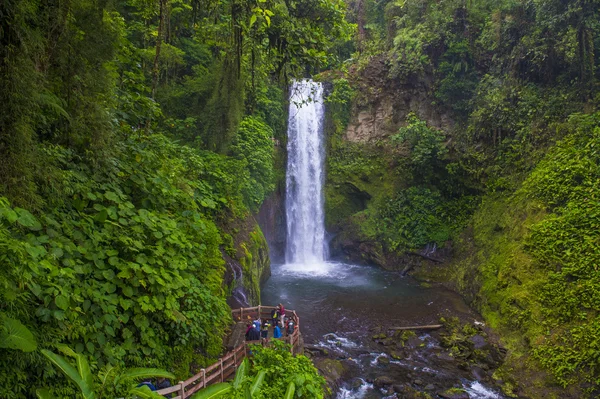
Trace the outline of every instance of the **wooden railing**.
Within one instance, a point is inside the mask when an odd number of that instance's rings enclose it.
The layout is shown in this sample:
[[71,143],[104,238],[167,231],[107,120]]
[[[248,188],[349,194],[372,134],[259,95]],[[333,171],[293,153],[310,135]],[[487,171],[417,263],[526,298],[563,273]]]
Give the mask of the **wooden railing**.
[[[248,345],[255,344],[269,346],[269,340],[260,340],[258,341],[246,341],[242,343],[229,352],[212,365],[204,369],[201,369],[199,373],[171,387],[158,390],[157,393],[161,395],[166,395],[170,394],[175,395],[172,399],[184,399],[188,398],[201,389],[213,384],[226,381],[231,378],[244,359],[248,356],[249,352]],[[276,307],[264,306],[256,306],[258,307],[236,309],[232,311],[232,315],[235,322],[246,321],[252,321],[259,317],[262,319],[271,319],[271,311]],[[277,339],[291,344],[290,350],[293,355],[299,353],[300,331],[300,321],[298,316],[294,310],[286,310],[286,317],[290,317],[295,324],[295,328],[293,334]]]

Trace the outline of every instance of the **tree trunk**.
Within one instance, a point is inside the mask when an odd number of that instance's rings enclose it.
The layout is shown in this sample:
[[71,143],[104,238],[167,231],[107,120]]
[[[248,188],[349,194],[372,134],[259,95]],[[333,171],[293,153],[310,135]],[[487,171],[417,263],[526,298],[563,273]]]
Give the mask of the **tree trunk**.
[[162,42],[163,38],[162,39],[163,34],[164,24],[165,6],[166,0],[159,0],[159,21],[157,38],[155,55],[153,67],[152,92],[152,97],[154,100],[159,76],[159,60]]

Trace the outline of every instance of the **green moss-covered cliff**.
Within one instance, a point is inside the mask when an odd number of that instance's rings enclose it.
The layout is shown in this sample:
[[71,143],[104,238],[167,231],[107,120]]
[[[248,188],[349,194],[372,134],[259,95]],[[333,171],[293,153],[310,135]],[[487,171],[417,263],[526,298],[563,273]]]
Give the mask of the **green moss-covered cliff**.
[[598,16],[598,5],[587,2],[423,1],[357,2],[353,10],[359,26],[358,51],[345,69],[322,75],[332,86],[328,110],[328,152],[326,200],[328,228],[335,234],[332,243],[335,255],[396,270],[413,271],[419,278],[447,284],[463,294],[501,336],[509,352],[505,365],[496,375],[509,395],[556,398],[596,397],[600,388],[598,311],[600,303],[597,266],[600,262],[598,133],[597,56],[593,50],[600,31],[590,22]]
[[234,237],[235,250],[232,257],[228,257],[226,262],[230,268],[228,275],[230,291],[233,295],[237,289],[240,294],[234,296],[232,306],[256,306],[260,304],[260,290],[261,286],[271,274],[271,264],[268,244],[259,226],[256,222],[253,217],[250,217]]

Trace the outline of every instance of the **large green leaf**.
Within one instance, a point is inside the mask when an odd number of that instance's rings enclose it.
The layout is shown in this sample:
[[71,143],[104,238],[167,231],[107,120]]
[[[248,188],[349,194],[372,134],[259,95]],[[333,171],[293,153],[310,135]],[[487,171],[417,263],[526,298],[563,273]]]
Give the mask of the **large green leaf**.
[[162,377],[171,379],[175,379],[175,376],[171,373],[167,371],[161,369],[153,368],[131,368],[126,370],[125,370],[118,376],[117,381],[132,379],[135,380],[139,379],[143,379],[157,377]]
[[266,374],[266,370],[261,370],[256,376],[254,379],[250,389],[250,393],[251,397],[254,397],[255,395],[259,390],[264,380]]
[[48,350],[42,349],[41,352],[45,356],[53,363],[68,377],[75,383],[79,386],[82,396],[86,399],[95,399],[95,394],[93,390],[93,386],[88,385],[88,383],[81,377],[76,369],[62,356],[56,354]]
[[3,328],[4,332],[0,332],[0,348],[4,348],[20,350],[24,352],[32,352],[37,348],[37,344],[33,335],[19,320],[8,318],[4,318],[3,323]]
[[228,383],[218,383],[203,389],[194,395],[191,399],[210,399],[217,398],[229,392],[233,389],[232,385]]
[[284,399],[292,399],[294,396],[295,390],[295,386],[294,382],[290,382],[287,389],[285,394]]
[[142,386],[133,388],[129,391],[129,395],[128,396],[132,398],[149,399],[164,399],[164,397],[156,392],[157,391],[152,391],[148,386],[144,385]]
[[32,230],[40,230],[42,227],[38,220],[28,211],[24,209],[20,208],[14,208],[19,217],[18,216],[17,222],[23,226],[28,228]]
[[54,397],[47,388],[41,388],[36,390],[36,395],[38,399],[54,399]]
[[77,354],[75,358],[76,360],[77,366],[80,376],[90,388],[94,386],[94,378],[92,374],[86,357],[81,354]]
[[248,367],[248,361],[246,357],[242,362],[241,364],[236,372],[235,378],[233,382],[233,388],[237,390],[240,386],[244,379],[245,378]]

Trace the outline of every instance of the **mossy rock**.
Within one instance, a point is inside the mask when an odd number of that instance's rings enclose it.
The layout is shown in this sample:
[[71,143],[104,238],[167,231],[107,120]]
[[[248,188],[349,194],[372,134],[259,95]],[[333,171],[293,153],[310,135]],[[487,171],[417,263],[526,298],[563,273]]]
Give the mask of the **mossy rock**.
[[438,392],[438,396],[445,399],[470,399],[470,396],[464,389],[460,388],[451,388],[442,392]]
[[338,360],[327,358],[323,358],[315,361],[315,365],[319,370],[326,380],[331,383],[334,383],[341,379],[345,372],[346,368],[342,362]]

